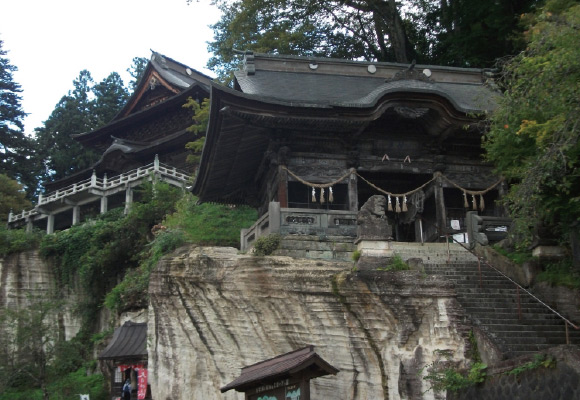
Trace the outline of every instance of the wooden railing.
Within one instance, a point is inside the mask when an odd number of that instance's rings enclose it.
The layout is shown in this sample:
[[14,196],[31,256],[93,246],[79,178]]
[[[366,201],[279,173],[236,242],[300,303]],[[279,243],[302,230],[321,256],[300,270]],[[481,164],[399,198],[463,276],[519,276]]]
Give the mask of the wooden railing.
[[44,205],[65,199],[73,195],[90,190],[90,189],[104,191],[114,189],[131,183],[147,179],[153,174],[157,176],[162,180],[174,180],[183,185],[188,181],[190,175],[173,167],[160,163],[157,158],[152,163],[110,178],[105,177],[99,179],[94,171],[92,177],[74,184],[44,195],[39,195],[37,207],[35,209],[25,210],[18,214],[10,213],[8,220],[9,224],[40,214],[37,208]]

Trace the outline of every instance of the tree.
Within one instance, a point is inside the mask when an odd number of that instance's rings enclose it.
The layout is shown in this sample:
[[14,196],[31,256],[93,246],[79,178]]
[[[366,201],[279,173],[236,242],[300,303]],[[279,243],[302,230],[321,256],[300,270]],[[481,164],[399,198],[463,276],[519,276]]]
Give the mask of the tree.
[[57,315],[61,311],[63,303],[52,295],[41,294],[28,296],[28,305],[19,309],[5,308],[0,310],[0,324],[2,332],[0,336],[0,387],[3,391],[9,388],[25,387],[29,389],[31,381],[34,386],[41,388],[45,400],[49,399],[48,384],[51,378],[51,365],[56,358],[58,345],[60,340]]
[[114,117],[128,99],[128,92],[118,74],[114,72],[97,84],[95,84],[89,71],[83,69],[77,79],[73,81],[74,88],[66,95],[62,97],[43,127],[36,129],[36,145],[38,149],[39,158],[44,162],[42,174],[46,180],[57,180],[74,173],[90,167],[98,160],[99,154],[91,150],[83,148],[80,144],[72,139],[70,135],[88,132],[106,124]]
[[484,141],[487,156],[497,167],[497,171],[510,181],[511,187],[507,198],[512,216],[515,220],[517,231],[523,239],[521,245],[531,244],[534,229],[540,225],[555,228],[561,240],[565,241],[568,233],[574,230],[573,223],[580,221],[580,102],[580,45],[580,6],[577,2],[568,0],[549,0],[544,8],[530,18],[531,24],[527,32],[528,44],[526,50],[503,65],[500,83],[505,89],[505,94],[498,108],[490,119],[491,128]]
[[139,81],[143,74],[149,61],[146,57],[133,57],[132,64],[127,70],[133,79],[129,83],[129,88],[128,88],[131,93],[135,90],[139,82]]
[[94,104],[90,99],[91,89],[93,82],[91,75],[87,70],[83,70],[73,83],[74,87],[67,95],[63,96],[42,128],[36,128],[36,138],[39,155],[45,164],[43,173],[45,180],[58,180],[68,175],[90,167],[97,159],[97,154],[91,151],[86,150],[71,138],[72,134],[84,133],[96,127],[97,119],[94,109]]
[[190,150],[192,153],[187,156],[187,161],[189,164],[198,165],[201,158],[201,154],[205,141],[205,135],[209,121],[209,116],[210,102],[207,98],[203,100],[201,104],[197,101],[190,97],[189,97],[186,103],[183,107],[192,109],[194,113],[192,118],[195,123],[186,129],[196,135],[197,139],[191,142],[186,143],[186,149]]
[[26,115],[21,106],[21,87],[13,79],[13,72],[18,69],[12,65],[6,57],[7,53],[3,48],[3,41],[0,39],[0,174],[4,174],[13,179],[16,179],[27,186],[33,185],[30,181],[29,176],[25,173],[21,172],[21,168],[26,168],[26,161],[31,157],[31,147],[30,140],[25,136],[23,128],[23,120]]
[[492,3],[470,0],[429,0],[397,2],[393,0],[338,0],[324,1],[302,0],[217,0],[217,4],[223,13],[220,21],[213,25],[214,41],[209,43],[209,50],[214,53],[207,66],[215,71],[223,78],[234,68],[237,61],[233,49],[307,56],[326,56],[374,61],[391,61],[407,63],[414,59],[421,63],[485,67],[493,65],[495,59],[518,49],[518,23],[520,14],[528,11],[538,0],[501,1]]
[[112,120],[120,109],[124,106],[129,97],[128,89],[126,89],[119,73],[113,72],[101,82],[95,85],[92,89],[94,97],[94,110],[96,118],[95,122],[96,126],[103,126]]
[[31,203],[26,198],[26,194],[21,184],[4,174],[0,174],[0,223],[7,221],[8,215],[11,210],[18,212],[31,207]]

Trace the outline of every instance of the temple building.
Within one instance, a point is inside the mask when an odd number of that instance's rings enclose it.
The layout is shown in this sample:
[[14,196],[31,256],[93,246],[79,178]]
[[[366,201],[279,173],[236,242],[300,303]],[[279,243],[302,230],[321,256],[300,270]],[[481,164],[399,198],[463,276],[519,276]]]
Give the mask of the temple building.
[[183,107],[189,97],[200,102],[209,96],[211,78],[154,51],[137,87],[124,107],[107,125],[95,130],[72,136],[82,145],[93,149],[102,154],[99,160],[90,168],[57,181],[45,184],[45,195],[40,197],[34,209],[9,216],[9,227],[24,226],[45,228],[48,233],[79,223],[87,216],[120,206],[129,207],[133,197],[133,189],[153,176],[176,186],[184,186],[191,176],[192,167],[186,163],[187,152],[185,143],[195,140],[195,135],[186,129],[192,125],[193,111]]
[[395,241],[419,242],[436,241],[444,234],[463,231],[467,211],[476,210],[483,215],[501,215],[502,210],[494,204],[505,188],[482,158],[481,138],[485,128],[482,123],[483,114],[494,109],[498,95],[494,88],[490,72],[486,70],[370,62],[246,53],[242,68],[236,72],[233,89],[212,83],[210,119],[198,176],[192,191],[203,201],[249,205],[258,208],[260,217],[252,228],[242,233],[241,246],[245,251],[258,236],[270,233],[313,235],[356,236],[357,210],[373,195],[384,195],[386,213]]

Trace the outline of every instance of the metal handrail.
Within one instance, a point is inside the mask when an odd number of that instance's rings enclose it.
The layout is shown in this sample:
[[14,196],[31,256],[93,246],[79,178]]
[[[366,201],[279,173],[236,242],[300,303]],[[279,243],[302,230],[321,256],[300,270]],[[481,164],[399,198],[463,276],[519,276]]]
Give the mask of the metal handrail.
[[[478,256],[473,250],[468,248],[451,236],[451,239],[473,255],[478,258],[478,265],[482,262],[487,266],[491,268],[497,272],[515,285],[518,291],[518,305],[519,303],[519,290],[522,290],[565,322],[566,330],[566,341],[569,345],[568,325],[572,326],[575,329],[579,331],[580,327],[578,326],[545,303],[532,293],[511,278],[495,267],[491,264],[483,257]],[[449,234],[443,234],[441,229],[435,224],[432,225],[437,229],[441,236],[445,237],[447,242],[449,243]],[[449,256],[449,246],[448,248],[448,258]],[[521,317],[521,309],[519,313]]]

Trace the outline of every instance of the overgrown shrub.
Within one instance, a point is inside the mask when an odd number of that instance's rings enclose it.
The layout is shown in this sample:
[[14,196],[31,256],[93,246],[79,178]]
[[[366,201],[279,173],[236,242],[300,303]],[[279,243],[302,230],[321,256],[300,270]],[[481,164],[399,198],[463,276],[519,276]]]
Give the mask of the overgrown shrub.
[[148,300],[148,291],[149,279],[151,272],[161,257],[185,243],[186,239],[185,234],[179,230],[163,230],[158,233],[155,239],[142,254],[142,261],[138,268],[132,269],[128,271],[121,283],[117,285],[106,295],[104,303],[106,307],[113,311],[119,312],[127,309],[139,307],[146,307]]
[[24,229],[7,229],[4,227],[0,227],[0,257],[5,257],[10,254],[29,250],[37,247],[42,237],[42,232],[38,230],[34,230],[33,232],[28,232]]
[[187,242],[203,245],[213,245],[239,247],[241,229],[250,227],[254,223],[257,218],[257,214],[255,210],[246,206],[241,206],[217,204],[208,203],[198,204],[198,199],[191,194],[187,194],[177,203],[176,212],[167,216],[164,222],[165,226],[183,231],[187,239]]
[[376,269],[382,271],[401,271],[408,270],[410,269],[409,265],[405,262],[399,254],[395,254],[389,261],[386,267]]
[[270,234],[270,235],[259,237],[255,242],[253,246],[254,251],[252,252],[256,256],[264,256],[272,254],[279,246],[281,241],[281,236],[277,234]]
[[484,381],[486,377],[486,373],[487,365],[480,362],[473,363],[468,371],[462,371],[453,367],[450,363],[450,355],[445,351],[436,351],[436,355],[437,359],[432,363],[420,370],[419,375],[425,371],[428,373],[422,378],[430,383],[430,388],[435,392],[449,391],[454,392],[473,386]]
[[567,286],[565,287],[580,289],[580,276],[577,271],[574,270],[572,261],[570,258],[556,262],[548,263],[540,274],[536,276],[537,281],[541,281],[546,282],[553,286]]

